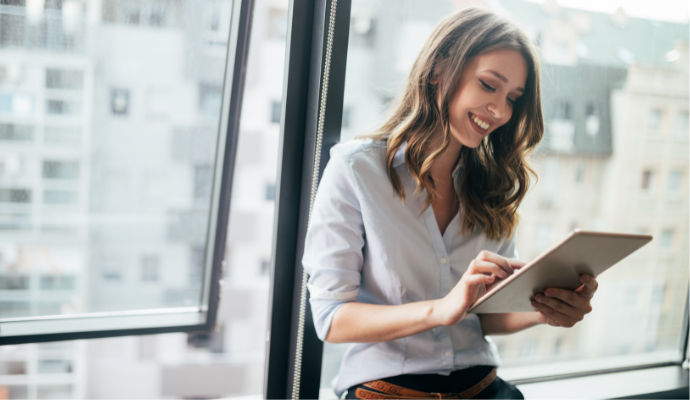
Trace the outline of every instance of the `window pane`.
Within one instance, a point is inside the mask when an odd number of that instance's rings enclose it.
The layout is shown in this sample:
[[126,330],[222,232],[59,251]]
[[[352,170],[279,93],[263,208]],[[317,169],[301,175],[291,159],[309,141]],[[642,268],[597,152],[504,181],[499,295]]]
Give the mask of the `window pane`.
[[[514,335],[494,337],[503,361],[503,372],[520,368],[527,373],[549,375],[553,370],[538,370],[537,366],[561,363],[576,366],[580,359],[585,367],[612,365],[614,357],[622,356],[623,363],[634,363],[635,358],[661,359],[678,356],[687,291],[688,239],[687,185],[681,185],[678,173],[672,171],[665,186],[679,194],[664,205],[657,203],[666,200],[648,195],[658,188],[659,173],[674,170],[685,171],[688,163],[688,147],[673,145],[674,135],[664,131],[672,122],[680,136],[687,135],[688,72],[686,63],[668,61],[663,54],[676,50],[685,55],[688,38],[688,24],[647,20],[626,15],[618,16],[566,8],[550,9],[548,5],[524,1],[504,1],[486,6],[515,20],[540,48],[543,56],[542,89],[546,134],[532,160],[540,179],[521,205],[522,217],[518,232],[518,251],[523,260],[530,261],[575,229],[637,233],[642,229],[655,236],[655,241],[601,276],[600,289],[594,299],[594,311],[573,329],[538,327]],[[371,132],[381,126],[403,88],[413,62],[434,27],[445,16],[466,6],[467,2],[441,1],[394,1],[370,2],[353,0],[344,97],[348,117],[343,119],[341,141]],[[348,345],[325,344],[322,374],[322,397],[333,396],[330,388]]]
[[[213,36],[194,2],[105,0],[97,2],[43,0],[2,2],[0,10],[0,102],[0,228],[0,308],[0,319],[40,316],[203,306],[202,279],[209,249],[209,223],[220,119],[221,92],[226,74],[227,42],[230,30],[231,2],[212,3],[224,21]],[[45,396],[62,391],[44,388]]]
[[[61,313],[72,312],[78,307],[117,310],[126,307],[166,307],[199,303],[199,287],[205,255],[206,224],[213,187],[215,145],[223,82],[214,74],[223,72],[233,1],[225,0],[200,3],[192,1],[103,1],[103,20],[98,28],[119,51],[104,64],[109,79],[102,81],[85,68],[82,90],[95,97],[88,117],[98,121],[99,126],[53,118],[36,128],[36,142],[44,142],[43,150],[60,156],[16,160],[16,175],[26,168],[39,179],[31,193],[31,204],[40,208],[40,215],[31,214],[31,222],[44,223],[44,215],[93,211],[94,224],[77,230],[75,237],[45,234],[47,245],[40,248],[0,245],[0,296],[29,298],[35,293],[40,303],[0,304],[0,316],[5,317],[7,308],[15,314],[58,308]],[[27,363],[21,393],[11,385],[9,391],[25,398],[215,398],[237,396],[260,397],[263,388],[273,222],[280,124],[271,122],[270,103],[282,97],[288,0],[274,2],[258,2],[255,6],[230,215],[225,275],[216,331],[202,334],[182,333],[10,346],[0,359]],[[130,64],[149,54],[156,69],[145,74],[144,63]],[[43,161],[60,162],[49,166],[51,178],[44,178]],[[65,173],[69,162],[79,162],[77,172]],[[74,89],[55,89],[52,93],[73,96]],[[265,37],[269,24],[276,24],[275,36]],[[99,151],[85,161],[78,154]],[[34,270],[20,265],[33,259]],[[94,78],[96,86],[90,93],[89,81]],[[78,297],[88,289],[89,297]]]

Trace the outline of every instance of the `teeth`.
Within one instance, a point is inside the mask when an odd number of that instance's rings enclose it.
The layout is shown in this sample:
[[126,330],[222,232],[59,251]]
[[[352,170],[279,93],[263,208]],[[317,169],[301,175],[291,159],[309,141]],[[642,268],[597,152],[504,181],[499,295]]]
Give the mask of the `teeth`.
[[477,116],[472,115],[472,120],[483,129],[485,130],[489,128],[490,126],[490,124],[486,123],[476,117]]

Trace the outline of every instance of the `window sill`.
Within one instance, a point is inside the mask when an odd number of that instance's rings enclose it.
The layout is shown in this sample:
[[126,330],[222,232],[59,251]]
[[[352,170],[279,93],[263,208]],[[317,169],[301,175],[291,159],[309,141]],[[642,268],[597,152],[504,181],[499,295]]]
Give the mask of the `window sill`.
[[627,398],[687,398],[688,380],[689,382],[688,371],[678,365],[609,373],[581,377],[561,379],[535,383],[517,384],[518,389],[524,394],[526,399],[604,399]]

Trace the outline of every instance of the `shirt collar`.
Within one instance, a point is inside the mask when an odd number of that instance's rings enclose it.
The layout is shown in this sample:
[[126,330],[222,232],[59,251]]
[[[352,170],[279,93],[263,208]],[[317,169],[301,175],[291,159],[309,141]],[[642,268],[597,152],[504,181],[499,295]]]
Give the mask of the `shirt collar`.
[[[394,156],[393,163],[393,167],[396,168],[405,162],[405,153],[407,146],[407,142],[404,142],[397,151]],[[453,178],[457,180],[460,169],[464,167],[464,153],[458,161],[452,173]]]

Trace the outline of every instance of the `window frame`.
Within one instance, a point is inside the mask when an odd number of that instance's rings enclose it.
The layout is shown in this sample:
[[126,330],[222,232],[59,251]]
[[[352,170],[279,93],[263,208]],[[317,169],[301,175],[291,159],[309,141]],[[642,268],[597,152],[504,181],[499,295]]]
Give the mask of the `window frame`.
[[[277,181],[271,269],[271,292],[263,398],[319,398],[323,344],[316,335],[306,293],[306,304],[300,302],[303,292],[303,269],[301,264],[310,206],[310,197],[314,176],[319,180],[328,160],[330,147],[340,140],[344,95],[344,85],[351,11],[351,0],[291,0],[289,5],[286,58],[281,111],[279,157]],[[671,362],[651,363],[549,376],[537,376],[516,380],[516,384],[545,384],[570,379],[619,374],[626,371],[651,371],[670,366],[680,369],[685,360],[678,359]],[[319,154],[319,166],[314,166],[315,161],[321,96],[329,26],[334,21],[334,26],[325,113],[324,117],[323,144]],[[684,359],[688,359],[688,303],[686,308],[680,345]],[[299,329],[303,329],[303,346],[297,350]],[[337,8],[335,18],[328,21],[333,6]]]
[[234,169],[238,144],[239,125],[244,88],[254,5],[254,0],[234,0],[231,9],[231,23],[228,35],[228,42],[216,154],[216,165],[214,170],[211,203],[208,222],[206,255],[199,306],[129,311],[89,313],[66,315],[7,319],[0,323],[0,345],[31,343],[178,332],[211,331],[215,326],[219,301],[221,280],[224,274],[226,243]]

